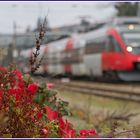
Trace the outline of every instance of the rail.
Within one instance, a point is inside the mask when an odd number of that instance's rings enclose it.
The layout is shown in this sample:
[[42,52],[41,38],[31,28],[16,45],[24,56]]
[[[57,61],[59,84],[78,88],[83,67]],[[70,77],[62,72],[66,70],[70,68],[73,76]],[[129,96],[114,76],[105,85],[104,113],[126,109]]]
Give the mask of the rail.
[[[63,90],[72,91],[75,95],[76,91],[77,93],[93,95],[99,96],[112,98],[116,99],[127,100],[138,102],[140,102],[140,84],[136,85],[137,84],[113,84],[109,83],[95,82],[88,82],[74,81],[70,81],[64,82],[61,80],[59,80],[53,79],[52,82],[55,83],[55,86],[57,90]],[[46,78],[42,78],[39,80],[43,81],[46,81]],[[34,78],[37,79],[39,82],[38,78]]]
[[55,80],[56,86],[56,87],[58,90],[61,89],[74,92],[74,93],[76,92],[86,94],[94,95],[99,96],[112,98],[124,100],[127,100],[139,102],[140,100],[140,88],[139,86],[129,85],[117,85],[111,84],[95,83],[87,83],[75,81],[74,82],[70,82],[66,83],[58,81],[56,82]]

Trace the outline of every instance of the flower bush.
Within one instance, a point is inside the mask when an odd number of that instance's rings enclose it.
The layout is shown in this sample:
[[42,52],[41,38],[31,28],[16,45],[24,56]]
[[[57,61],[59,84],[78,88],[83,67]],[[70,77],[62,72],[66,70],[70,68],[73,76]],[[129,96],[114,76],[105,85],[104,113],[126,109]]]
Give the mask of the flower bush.
[[85,130],[75,130],[72,125],[68,120],[64,120],[62,116],[70,114],[67,109],[68,103],[57,98],[57,91],[53,90],[54,84],[50,83],[44,84],[46,83],[38,83],[34,82],[30,75],[23,76],[22,73],[13,66],[6,68],[0,68],[0,127],[0,137],[10,137],[23,138],[21,137],[36,138],[83,138],[98,137],[97,133],[95,129]]

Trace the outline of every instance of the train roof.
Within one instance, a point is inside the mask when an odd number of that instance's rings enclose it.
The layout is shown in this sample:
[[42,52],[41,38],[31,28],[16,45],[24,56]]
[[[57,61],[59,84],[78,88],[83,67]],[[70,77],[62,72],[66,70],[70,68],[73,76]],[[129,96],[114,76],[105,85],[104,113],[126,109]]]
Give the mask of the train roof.
[[105,37],[106,35],[106,31],[108,30],[109,26],[108,25],[104,25],[103,27],[96,30],[85,33],[79,34],[81,35],[77,34],[73,35],[73,37],[75,41],[76,44],[79,44],[75,46],[77,47],[84,47],[84,45],[85,43],[93,40],[94,39],[101,37]]
[[76,47],[81,47],[85,45],[82,45],[83,44],[89,41],[92,41],[94,38],[94,40],[99,37],[106,37],[106,33],[109,28],[113,28],[117,30],[120,33],[130,33],[139,32],[140,34],[140,18],[138,17],[119,17],[115,18],[113,22],[105,24],[105,25],[98,29],[85,33],[75,35],[75,40],[79,40],[76,42],[81,42],[81,44],[81,45],[76,45],[78,46]]
[[121,17],[117,17],[112,21],[112,25],[117,26],[115,25],[119,26],[122,25],[126,25],[131,24],[140,25],[140,18],[138,17],[133,16],[135,17],[131,16],[133,17],[127,17],[123,16]]

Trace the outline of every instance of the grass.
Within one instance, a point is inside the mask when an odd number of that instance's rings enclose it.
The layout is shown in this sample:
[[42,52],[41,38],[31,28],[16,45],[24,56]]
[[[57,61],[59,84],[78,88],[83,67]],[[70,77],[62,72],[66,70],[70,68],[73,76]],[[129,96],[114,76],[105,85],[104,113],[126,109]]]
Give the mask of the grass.
[[[69,91],[59,90],[58,89],[60,98],[64,100],[69,102],[69,106],[72,112],[73,116],[74,117],[69,117],[70,121],[74,122],[75,126],[78,128],[88,128],[90,125],[90,127],[97,121],[95,117],[98,113],[98,116],[100,113],[102,118],[103,117],[102,115],[106,114],[107,111],[111,111],[115,110],[119,112],[119,111],[128,110],[128,111],[133,113],[136,112],[140,113],[139,103],[128,101],[119,100],[108,98],[91,95],[89,95],[78,93],[71,92]],[[133,117],[130,122],[129,125],[132,126],[137,125],[140,120],[140,115],[136,115],[138,116]],[[99,115],[98,118],[99,120]]]
[[140,111],[139,105],[140,105],[139,103],[129,101],[125,101],[121,100],[108,98],[91,95],[88,95],[79,93],[75,93],[68,91],[63,91],[65,90],[61,91],[59,89],[59,96],[63,99],[69,101],[71,107],[72,106],[75,104],[79,106],[81,105],[82,107],[82,105],[87,106],[89,105],[94,108],[98,108],[105,109],[103,108],[112,109],[116,109],[125,108],[123,107],[130,109],[128,110],[132,109],[134,112],[134,110],[139,111]]

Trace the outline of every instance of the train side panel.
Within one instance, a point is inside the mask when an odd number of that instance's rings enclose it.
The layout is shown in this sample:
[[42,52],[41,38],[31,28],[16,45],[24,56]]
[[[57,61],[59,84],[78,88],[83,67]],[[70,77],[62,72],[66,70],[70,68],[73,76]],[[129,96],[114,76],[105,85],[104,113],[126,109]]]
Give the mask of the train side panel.
[[101,62],[102,58],[101,60],[102,56],[101,58],[101,53],[97,54],[93,54],[87,55],[84,56],[84,63],[86,71],[86,75],[95,77],[98,76],[102,76],[102,64],[101,66],[102,63]]
[[86,68],[84,63],[82,61],[81,63],[75,64],[72,65],[72,75],[79,76],[85,76],[86,74]]

